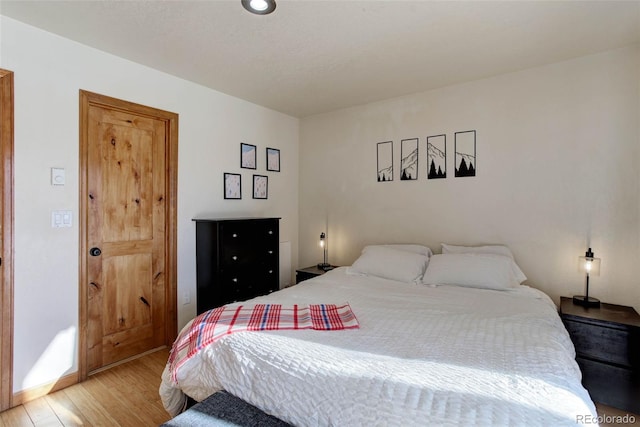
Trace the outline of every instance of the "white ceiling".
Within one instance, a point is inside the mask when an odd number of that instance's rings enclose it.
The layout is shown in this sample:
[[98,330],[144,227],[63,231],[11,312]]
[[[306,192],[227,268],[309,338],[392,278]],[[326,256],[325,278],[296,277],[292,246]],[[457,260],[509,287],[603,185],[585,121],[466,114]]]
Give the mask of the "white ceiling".
[[297,117],[301,117],[537,66],[640,42],[640,1],[399,1],[277,0],[277,10],[268,16],[252,15],[243,9],[239,0],[107,1],[18,1],[0,0],[0,14],[96,48],[217,90]]

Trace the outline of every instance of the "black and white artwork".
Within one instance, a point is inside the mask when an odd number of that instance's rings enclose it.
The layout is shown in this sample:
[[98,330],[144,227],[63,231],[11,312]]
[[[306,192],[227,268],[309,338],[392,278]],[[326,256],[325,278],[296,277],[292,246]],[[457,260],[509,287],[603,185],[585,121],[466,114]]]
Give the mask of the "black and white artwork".
[[427,137],[427,166],[428,170],[427,175],[427,179],[435,179],[446,178],[446,134],[431,136]]
[[412,139],[407,139],[401,140],[401,180],[417,180],[418,172],[418,138],[414,138]]
[[241,143],[241,168],[252,169],[256,169],[256,146],[251,144]]
[[476,176],[476,171],[477,167],[476,160],[476,133],[475,129],[470,131],[458,132],[455,133],[455,177],[471,177]]
[[393,181],[393,143],[394,142],[390,141],[383,142],[377,143],[377,181],[380,182]]

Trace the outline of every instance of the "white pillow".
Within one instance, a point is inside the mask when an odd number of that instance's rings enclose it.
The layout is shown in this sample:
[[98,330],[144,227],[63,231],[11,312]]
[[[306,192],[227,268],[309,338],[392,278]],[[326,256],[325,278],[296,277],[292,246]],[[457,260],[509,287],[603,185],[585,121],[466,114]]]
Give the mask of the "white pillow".
[[451,245],[442,243],[441,245],[443,254],[459,253],[492,254],[506,256],[512,259],[512,268],[514,276],[519,284],[527,280],[527,278],[515,261],[513,254],[508,247],[501,245],[470,246],[465,246]]
[[428,285],[456,285],[468,287],[502,290],[508,290],[519,284],[513,274],[512,265],[513,261],[508,256],[489,254],[477,254],[462,253],[458,254],[437,254],[431,257],[428,267],[421,282]]
[[365,246],[361,253],[367,252],[370,248],[383,247],[405,251],[422,255],[429,257],[433,254],[430,248],[422,245],[414,244],[384,244],[380,245],[371,245]]
[[347,274],[373,276],[409,283],[419,283],[425,271],[428,261],[427,256],[402,250],[381,246],[371,246],[362,251],[361,255],[347,270]]

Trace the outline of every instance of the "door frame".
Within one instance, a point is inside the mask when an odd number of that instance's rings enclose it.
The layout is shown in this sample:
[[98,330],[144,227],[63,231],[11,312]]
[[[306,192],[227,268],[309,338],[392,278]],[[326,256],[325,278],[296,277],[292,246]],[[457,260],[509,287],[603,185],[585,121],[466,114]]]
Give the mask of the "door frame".
[[177,188],[178,166],[178,114],[126,101],[86,91],[80,89],[80,145],[80,178],[79,182],[80,200],[79,229],[80,228],[79,261],[79,358],[78,381],[84,381],[88,375],[88,352],[86,347],[88,340],[88,236],[89,203],[88,184],[88,154],[89,108],[93,106],[132,113],[164,121],[167,140],[167,149],[165,154],[166,180],[165,197],[166,201],[165,220],[165,274],[166,279],[165,298],[167,309],[165,320],[165,345],[170,346],[177,336]]
[[14,135],[14,87],[13,72],[0,68],[0,185],[2,209],[2,215],[0,219],[2,223],[0,237],[2,241],[2,264],[0,268],[0,379],[0,411],[10,408],[13,402],[13,307],[14,303],[13,298],[14,285],[13,280],[13,256],[14,252],[13,239],[14,221],[13,198],[13,157]]

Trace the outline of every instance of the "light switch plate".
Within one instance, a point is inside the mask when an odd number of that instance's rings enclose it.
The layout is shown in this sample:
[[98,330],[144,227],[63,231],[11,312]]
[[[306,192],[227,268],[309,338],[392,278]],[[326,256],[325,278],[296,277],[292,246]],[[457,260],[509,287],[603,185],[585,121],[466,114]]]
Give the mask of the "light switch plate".
[[72,227],[72,211],[66,210],[62,211],[61,209],[56,211],[52,211],[51,224],[52,228],[57,228]]

